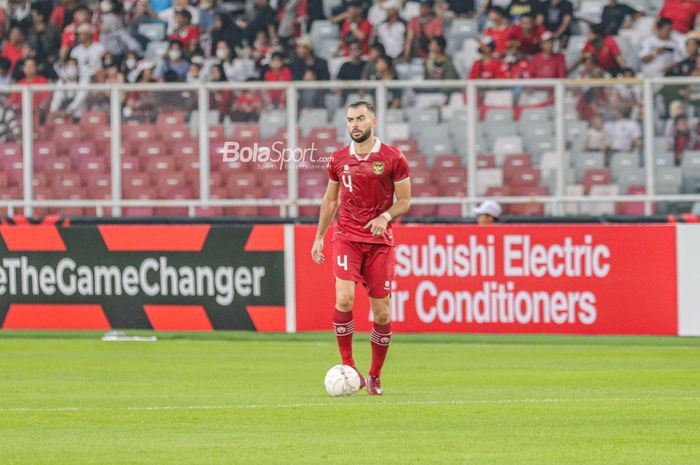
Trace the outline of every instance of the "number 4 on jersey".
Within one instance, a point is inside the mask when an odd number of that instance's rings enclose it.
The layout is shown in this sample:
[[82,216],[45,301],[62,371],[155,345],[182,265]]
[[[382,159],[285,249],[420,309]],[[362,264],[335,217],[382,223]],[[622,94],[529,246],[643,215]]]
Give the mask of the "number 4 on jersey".
[[345,186],[347,190],[351,192],[353,191],[352,186],[352,182],[351,175],[342,175],[341,177],[343,185]]

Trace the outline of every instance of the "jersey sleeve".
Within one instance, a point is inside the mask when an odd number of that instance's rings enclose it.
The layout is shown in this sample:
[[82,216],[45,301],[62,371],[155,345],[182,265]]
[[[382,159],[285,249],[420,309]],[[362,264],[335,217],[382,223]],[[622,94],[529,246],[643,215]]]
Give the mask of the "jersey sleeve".
[[331,157],[331,159],[329,163],[328,164],[327,172],[328,174],[328,178],[332,181],[337,183],[339,180],[336,172],[334,166],[335,168],[335,157]]
[[409,167],[406,159],[403,153],[399,151],[399,154],[395,161],[394,166],[392,172],[392,181],[395,183],[401,182],[409,178]]

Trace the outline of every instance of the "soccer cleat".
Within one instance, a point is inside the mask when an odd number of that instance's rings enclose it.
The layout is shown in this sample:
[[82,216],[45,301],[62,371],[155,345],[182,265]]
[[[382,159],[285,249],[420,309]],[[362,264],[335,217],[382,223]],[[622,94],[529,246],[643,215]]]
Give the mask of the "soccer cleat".
[[367,391],[369,395],[382,395],[383,393],[379,377],[369,376],[367,383]]
[[363,389],[365,388],[367,384],[366,379],[362,374],[355,366],[351,366],[357,373],[360,379],[360,388],[358,389]]

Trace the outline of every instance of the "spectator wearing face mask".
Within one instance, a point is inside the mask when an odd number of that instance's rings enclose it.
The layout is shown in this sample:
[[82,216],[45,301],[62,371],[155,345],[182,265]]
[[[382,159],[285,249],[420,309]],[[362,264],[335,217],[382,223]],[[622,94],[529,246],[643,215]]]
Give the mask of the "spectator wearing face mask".
[[77,59],[69,58],[63,66],[59,64],[55,66],[56,73],[59,77],[59,88],[54,91],[49,110],[53,114],[72,118],[75,120],[79,120],[82,113],[85,109],[85,104],[88,91],[65,88],[64,85],[79,84],[80,78]]
[[185,81],[187,77],[187,73],[189,68],[189,63],[185,58],[183,52],[183,44],[177,40],[170,40],[169,47],[165,55],[160,68],[157,73],[157,77],[161,79],[164,77],[166,72],[173,71],[177,77],[177,81]]

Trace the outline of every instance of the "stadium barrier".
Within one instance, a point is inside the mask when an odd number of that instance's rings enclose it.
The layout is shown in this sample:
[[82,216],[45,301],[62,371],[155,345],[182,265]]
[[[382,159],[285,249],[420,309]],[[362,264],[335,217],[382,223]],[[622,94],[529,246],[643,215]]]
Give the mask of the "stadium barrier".
[[[311,225],[235,224],[133,224],[121,223],[73,224],[49,220],[38,225],[20,221],[0,223],[0,328],[7,330],[53,329],[74,330],[142,329],[200,331],[227,329],[292,332],[329,330],[334,300],[331,259],[321,266],[312,263],[309,253],[315,230]],[[396,225],[397,248],[396,279],[392,284],[394,330],[402,332],[610,334],[700,335],[700,226],[691,224],[579,225]],[[358,330],[369,330],[369,300],[360,285],[355,310]]]
[[[9,216],[20,212],[30,217],[36,209],[55,208],[93,209],[97,216],[120,215],[128,208],[181,208],[190,217],[198,216],[198,210],[232,207],[271,207],[284,217],[298,217],[303,207],[319,206],[320,199],[302,192],[299,169],[287,169],[286,196],[247,198],[243,196],[216,197],[211,194],[210,181],[214,167],[210,155],[216,139],[209,137],[211,127],[209,101],[212,93],[246,90],[285,92],[287,106],[281,109],[285,120],[284,140],[287,148],[294,151],[301,146],[298,129],[303,129],[300,115],[304,110],[302,96],[305,91],[336,92],[363,92],[375,101],[378,115],[378,136],[390,140],[389,96],[394,92],[413,93],[412,106],[403,107],[407,115],[438,111],[440,120],[450,125],[451,137],[455,138],[454,154],[459,156],[463,166],[461,192],[450,195],[425,194],[415,199],[415,205],[450,205],[458,207],[461,215],[468,215],[477,204],[487,198],[520,207],[543,206],[546,214],[564,216],[583,204],[607,211],[612,203],[629,207],[637,214],[651,215],[659,205],[700,202],[700,195],[695,191],[696,165],[682,177],[687,188],[674,184],[672,189],[658,190],[657,185],[663,187],[655,157],[660,139],[654,136],[665,131],[656,115],[665,113],[654,98],[662,86],[682,87],[696,84],[695,78],[660,78],[640,80],[532,80],[416,81],[298,82],[284,83],[120,84],[6,86],[1,94],[21,93],[21,168],[14,176],[21,180],[21,189],[16,196],[2,199],[1,208],[6,208]],[[109,139],[99,142],[105,146],[110,188],[98,198],[72,197],[61,198],[37,196],[35,190],[35,166],[39,166],[33,146],[42,124],[33,117],[32,102],[36,94],[60,90],[84,90],[103,97],[109,110],[103,125]],[[130,198],[124,191],[122,167],[123,149],[136,147],[124,139],[122,103],[127,95],[148,92],[168,94],[168,104],[183,106],[185,101],[193,102],[194,107],[187,110],[192,118],[188,125],[196,134],[197,174],[191,181],[195,196],[146,198]],[[635,191],[620,187],[617,192],[577,191],[568,187],[584,187],[581,180],[571,181],[573,157],[568,138],[575,125],[585,124],[576,114],[577,96],[588,89],[622,87],[630,87],[640,95],[643,143],[637,166],[642,174],[634,183]],[[522,195],[490,194],[478,185],[479,154],[495,152],[495,147],[483,145],[485,136],[480,128],[493,124],[496,129],[506,136],[516,126],[515,121],[490,120],[487,114],[512,107],[513,119],[524,108],[538,109],[538,104],[524,105],[486,102],[487,92],[503,90],[510,101],[528,89],[552,94],[554,98],[546,100],[554,120],[543,123],[533,120],[531,128],[551,126],[552,133],[541,138],[535,129],[517,129],[532,132],[533,159],[539,159],[547,153],[556,155],[545,168],[551,176],[547,186],[547,193],[539,189]],[[419,97],[443,95],[442,103],[436,104]],[[465,120],[455,117],[457,112],[464,112]],[[43,134],[46,138],[56,140],[53,134]],[[326,121],[323,126],[333,126],[335,122]]]

